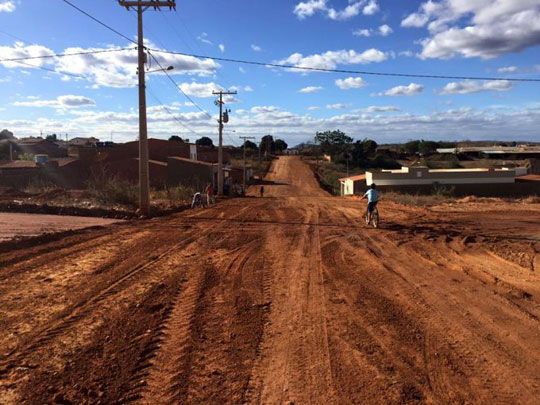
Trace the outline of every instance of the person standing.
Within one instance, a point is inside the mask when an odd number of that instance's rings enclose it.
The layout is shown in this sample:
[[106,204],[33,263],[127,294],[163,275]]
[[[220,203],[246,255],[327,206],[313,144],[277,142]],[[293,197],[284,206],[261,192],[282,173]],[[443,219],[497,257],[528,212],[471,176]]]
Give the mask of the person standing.
[[208,183],[205,189],[205,191],[207,202],[207,206],[209,206],[214,203],[213,198],[213,187],[211,183]]
[[261,198],[264,197],[264,193],[265,189],[264,191],[264,186],[261,185],[260,190],[260,194]]

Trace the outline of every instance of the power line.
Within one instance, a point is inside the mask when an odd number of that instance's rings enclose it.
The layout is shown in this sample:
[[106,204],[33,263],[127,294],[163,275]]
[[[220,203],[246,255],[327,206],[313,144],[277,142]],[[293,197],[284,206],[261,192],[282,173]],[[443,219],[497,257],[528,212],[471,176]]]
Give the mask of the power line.
[[147,88],[148,93],[164,108],[169,115],[182,126],[192,133],[198,136],[200,135],[200,134],[186,125],[172,113],[170,109],[162,102],[161,102],[155,94]]
[[81,78],[88,81],[92,81],[90,79],[82,75],[74,74],[72,73],[60,72],[53,69],[47,68],[43,66],[39,66],[33,65],[25,62],[19,61],[17,61],[13,63],[17,63],[25,65],[30,67],[35,68],[54,73],[73,77],[77,78]]
[[340,69],[333,69],[309,67],[283,64],[235,59],[229,58],[209,56],[170,51],[166,50],[150,49],[155,52],[157,52],[193,57],[202,59],[204,58],[227,62],[244,64],[271,67],[301,70],[325,72],[370,75],[382,76],[399,77],[425,78],[440,79],[474,80],[510,81],[517,82],[540,82],[540,79],[510,78],[492,77],[470,76],[433,75],[427,74],[399,73],[391,73],[368,71],[360,71]]
[[132,43],[138,46],[137,42],[108,25],[96,18],[67,0],[61,0],[63,1],[67,4],[88,17],[111,31],[122,37]]
[[129,47],[113,49],[100,50],[88,51],[84,51],[73,53],[52,54],[36,56],[29,56],[25,57],[13,58],[0,59],[0,62],[16,62],[26,60],[41,59],[59,57],[63,57],[85,55],[93,54],[108,53],[117,52],[129,50],[134,50],[137,48]]
[[150,53],[149,52],[150,57],[157,63],[163,72],[179,91],[196,107],[202,112],[210,119],[213,119],[211,115],[205,110],[201,107],[189,96],[182,90],[176,82],[167,72],[156,58]]

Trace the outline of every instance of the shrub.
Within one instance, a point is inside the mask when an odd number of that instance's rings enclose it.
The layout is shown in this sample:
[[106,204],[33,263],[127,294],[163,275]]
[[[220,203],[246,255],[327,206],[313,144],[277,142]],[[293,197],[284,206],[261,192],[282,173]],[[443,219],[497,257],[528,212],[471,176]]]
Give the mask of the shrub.
[[105,204],[121,204],[125,205],[136,206],[138,202],[138,186],[126,180],[114,176],[108,177],[105,175],[99,175],[91,178],[88,183],[88,190],[91,196],[98,201]]
[[55,184],[49,181],[45,180],[41,178],[36,178],[29,181],[21,190],[22,191],[29,194],[41,194],[49,191],[56,190],[59,188]]

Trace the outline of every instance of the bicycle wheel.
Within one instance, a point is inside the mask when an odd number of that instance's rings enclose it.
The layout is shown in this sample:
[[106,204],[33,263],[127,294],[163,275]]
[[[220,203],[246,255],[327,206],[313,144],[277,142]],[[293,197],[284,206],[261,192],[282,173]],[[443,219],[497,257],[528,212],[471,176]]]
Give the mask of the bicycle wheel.
[[372,220],[373,226],[374,228],[378,228],[379,222],[379,215],[377,210],[376,208],[372,214]]

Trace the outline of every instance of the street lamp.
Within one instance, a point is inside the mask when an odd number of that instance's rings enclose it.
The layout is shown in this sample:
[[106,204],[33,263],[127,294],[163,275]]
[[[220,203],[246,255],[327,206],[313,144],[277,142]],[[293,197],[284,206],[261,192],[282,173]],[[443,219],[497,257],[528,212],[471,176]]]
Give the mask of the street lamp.
[[166,68],[160,69],[149,71],[145,72],[148,73],[161,72],[173,70],[174,68],[175,67],[171,65]]

